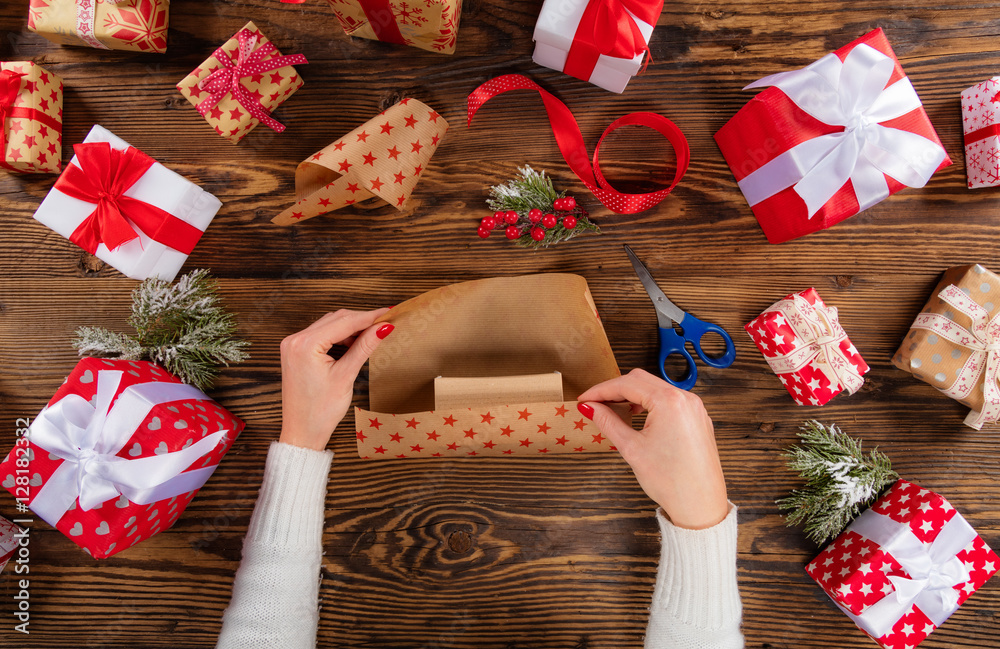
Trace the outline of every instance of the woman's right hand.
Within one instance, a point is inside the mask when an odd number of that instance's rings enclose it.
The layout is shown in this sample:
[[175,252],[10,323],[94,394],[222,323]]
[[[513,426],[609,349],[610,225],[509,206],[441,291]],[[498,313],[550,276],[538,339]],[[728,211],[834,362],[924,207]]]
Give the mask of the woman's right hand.
[[[628,374],[599,384],[582,393],[578,399],[580,412],[593,420],[603,434],[607,436],[631,467],[643,491],[661,507],[675,526],[691,529],[702,529],[714,526],[725,518],[729,510],[724,477],[715,441],[713,425],[699,397],[689,392],[677,388],[643,370],[635,369]],[[630,402],[633,413],[648,411],[645,426],[637,432],[604,403]]]

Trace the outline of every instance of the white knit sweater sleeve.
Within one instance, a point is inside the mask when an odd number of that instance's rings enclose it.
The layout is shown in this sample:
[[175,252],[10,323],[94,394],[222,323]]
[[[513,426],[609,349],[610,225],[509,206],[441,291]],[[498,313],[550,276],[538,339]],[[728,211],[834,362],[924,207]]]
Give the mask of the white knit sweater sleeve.
[[742,613],[736,571],[737,508],[731,504],[728,516],[714,527],[702,530],[690,530],[676,527],[658,510],[657,515],[662,535],[661,555],[644,645],[646,649],[740,649],[745,645],[740,629]]
[[235,577],[231,602],[224,614],[222,630],[217,645],[217,649],[272,648],[279,649],[315,649],[318,620],[318,593],[322,551],[321,546],[327,482],[333,455],[330,451],[315,451],[275,442],[269,448],[263,481],[243,547],[242,561]]

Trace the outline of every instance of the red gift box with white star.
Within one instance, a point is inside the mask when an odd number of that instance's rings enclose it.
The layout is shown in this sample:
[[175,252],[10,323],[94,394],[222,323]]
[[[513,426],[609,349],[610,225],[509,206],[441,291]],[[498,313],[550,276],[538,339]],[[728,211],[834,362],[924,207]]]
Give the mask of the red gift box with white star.
[[961,97],[967,178],[969,188],[980,188],[1000,185],[1000,77],[993,77],[963,91]]
[[942,496],[904,480],[900,480],[806,566],[806,571],[857,625],[886,649],[913,649],[938,627],[996,572],[1000,563],[997,556],[961,515]]
[[772,305],[756,318],[745,325],[745,329],[760,350],[769,365],[797,404],[821,406],[846,389],[852,395],[863,385],[863,375],[869,371],[868,366],[841,326],[837,309],[825,304],[813,287],[801,292],[791,294]]
[[0,465],[0,484],[43,519],[95,558],[107,558],[170,527],[210,476],[245,424],[195,387],[187,385],[151,362],[83,358]]
[[2,572],[7,563],[14,558],[16,552],[19,545],[18,535],[22,533],[21,528],[5,518],[0,517],[0,572]]
[[61,147],[63,92],[63,83],[61,78],[32,62],[0,62],[0,118],[4,119],[0,127],[0,167],[12,171],[24,173],[59,173],[61,166]]

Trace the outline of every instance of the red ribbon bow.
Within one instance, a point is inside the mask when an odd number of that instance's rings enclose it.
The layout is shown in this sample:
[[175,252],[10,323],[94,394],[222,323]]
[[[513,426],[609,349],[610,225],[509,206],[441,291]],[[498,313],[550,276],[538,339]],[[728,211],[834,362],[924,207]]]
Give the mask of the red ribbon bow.
[[655,25],[663,6],[663,0],[590,0],[581,17],[563,71],[578,78],[586,80],[590,78],[601,54],[617,58],[630,59],[641,53],[648,53],[649,49],[644,37],[632,14],[647,24]]
[[[683,134],[675,124],[663,116],[648,112],[631,113],[620,118],[608,126],[596,145],[591,166],[582,134],[572,112],[559,100],[523,75],[509,74],[489,80],[470,94],[468,100],[468,125],[481,106],[491,98],[510,90],[528,89],[537,91],[543,100],[557,144],[567,164],[601,203],[617,214],[630,214],[640,212],[655,206],[670,193],[686,172],[690,159],[689,146]],[[619,192],[610,185],[601,173],[599,165],[599,150],[604,138],[619,127],[628,125],[638,125],[652,128],[667,138],[675,150],[676,158],[676,173],[669,187],[654,192],[642,194],[630,194]]]
[[199,103],[196,108],[203,116],[229,93],[251,116],[280,134],[286,128],[271,116],[269,110],[262,105],[259,98],[250,94],[241,82],[242,78],[269,72],[283,67],[309,63],[303,54],[281,55],[265,60],[267,56],[276,50],[272,43],[268,42],[257,47],[259,35],[244,29],[236,34],[239,43],[236,61],[220,47],[213,55],[223,66],[198,83],[198,88],[208,90],[210,96]]
[[95,205],[95,209],[74,231],[69,238],[74,243],[94,255],[102,242],[111,251],[140,236],[131,225],[137,226],[152,239],[186,254],[190,254],[203,233],[197,228],[160,208],[125,194],[145,173],[154,164],[154,160],[134,147],[123,150],[113,149],[107,141],[74,145],[77,163],[69,165],[55,183],[55,189],[69,196]]
[[7,146],[8,118],[13,116],[16,109],[12,106],[17,99],[21,84],[21,79],[25,74],[3,69],[0,73],[0,158],[4,158]]

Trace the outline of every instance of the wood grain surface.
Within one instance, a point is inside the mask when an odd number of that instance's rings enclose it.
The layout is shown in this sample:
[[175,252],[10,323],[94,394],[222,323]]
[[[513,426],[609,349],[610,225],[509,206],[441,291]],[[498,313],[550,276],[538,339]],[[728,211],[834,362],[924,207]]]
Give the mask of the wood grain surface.
[[[466,0],[454,56],[346,37],[324,1],[289,6],[274,0],[173,0],[168,54],[149,55],[56,46],[26,30],[27,0],[0,3],[0,59],[38,61],[65,79],[64,160],[96,121],[219,197],[225,204],[184,268],[211,267],[252,348],[252,360],[226,371],[211,395],[248,423],[218,470],[174,527],[107,560],[95,561],[42,521],[30,526],[30,636],[14,632],[17,584],[9,568],[0,575],[0,647],[213,647],[270,445],[280,426],[279,340],[331,309],[388,306],[440,285],[474,278],[551,271],[580,273],[588,279],[622,371],[655,366],[655,315],[620,246],[629,242],[677,304],[731,331],[738,359],[728,370],[701,367],[697,391],[713,416],[731,497],[740,506],[739,575],[748,648],[874,647],[803,572],[817,549],[780,517],[773,502],[796,485],[780,457],[804,418],[834,421],[890,454],[900,475],[945,495],[994,547],[1000,546],[1000,491],[996,425],[977,432],[962,426],[966,409],[893,367],[888,360],[944,268],[975,261],[1000,272],[1000,195],[993,189],[966,190],[959,92],[1000,70],[998,4],[984,0],[870,3],[846,0],[668,0],[650,44],[654,63],[619,96],[531,63],[531,35],[541,0]],[[641,646],[660,546],[651,506],[623,461],[615,455],[503,459],[360,461],[349,422],[338,428],[327,506],[319,647],[591,648]],[[768,245],[711,137],[751,95],[740,88],[763,75],[805,65],[878,26],[884,28],[954,163],[922,189],[908,189],[832,229],[778,246]],[[109,267],[95,267],[78,248],[30,218],[55,177],[0,175],[0,454],[13,444],[16,418],[35,416],[76,362],[70,335],[83,324],[123,328],[134,283]],[[515,92],[492,101],[467,129],[464,98],[488,77],[524,72],[567,102],[591,147],[609,122],[634,110],[658,111],[678,123],[692,146],[692,167],[674,193],[656,208],[637,215],[613,215],[588,194],[558,153],[537,95]],[[414,96],[442,113],[452,124],[406,211],[347,209],[284,229],[269,220],[293,201],[295,164],[404,96]],[[844,326],[872,369],[860,394],[839,396],[822,409],[796,407],[741,328],[780,296],[811,286],[840,310]],[[250,18],[285,53],[305,53],[304,87],[275,113],[288,129],[279,136],[260,126],[237,146],[217,136],[173,86]],[[525,163],[547,170],[586,207],[605,232],[534,253],[514,248],[498,236],[482,242],[474,233],[490,185],[506,181]],[[672,153],[665,143],[626,129],[609,138],[601,167],[621,189],[648,190],[672,177]],[[1000,647],[1000,581],[990,581],[921,647]],[[13,497],[1,491],[0,515],[15,516]],[[365,377],[357,385],[356,404],[367,406]]]

